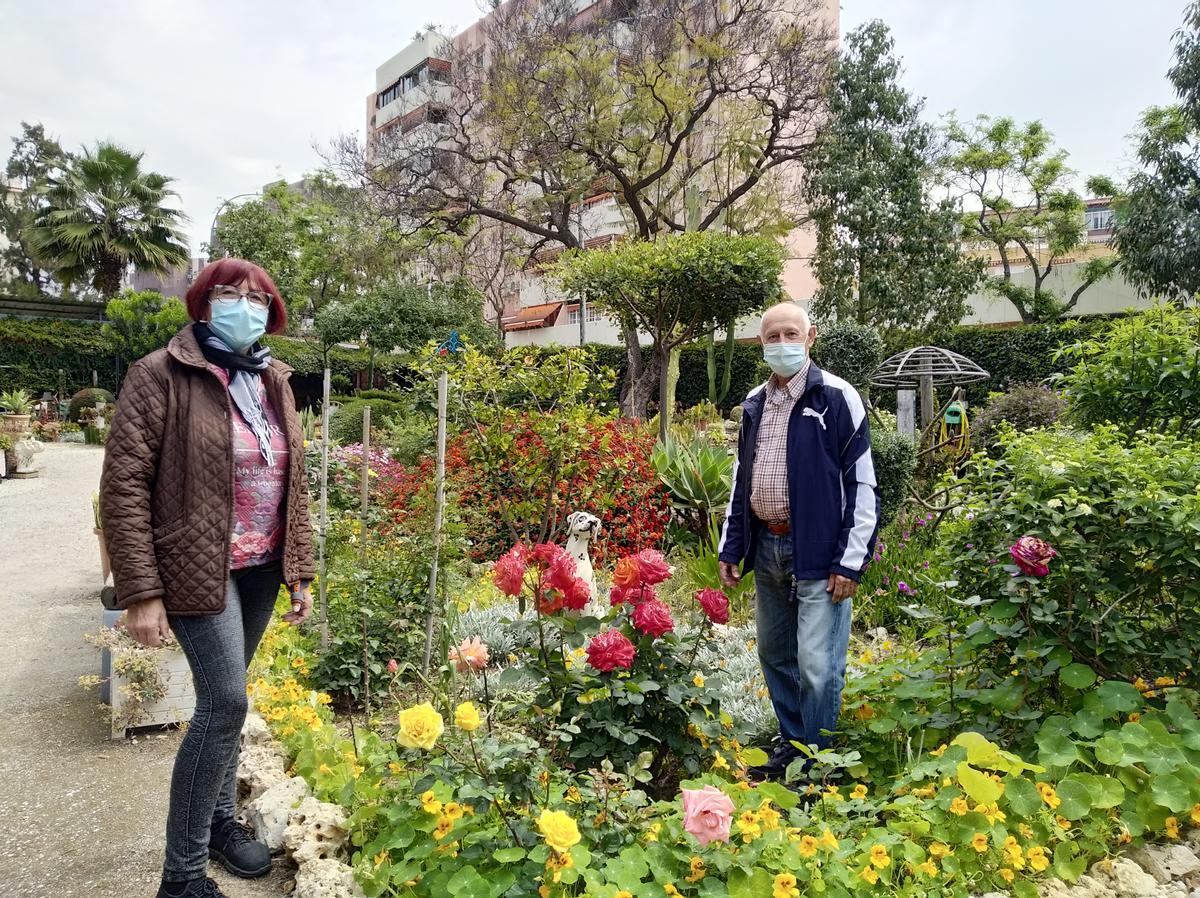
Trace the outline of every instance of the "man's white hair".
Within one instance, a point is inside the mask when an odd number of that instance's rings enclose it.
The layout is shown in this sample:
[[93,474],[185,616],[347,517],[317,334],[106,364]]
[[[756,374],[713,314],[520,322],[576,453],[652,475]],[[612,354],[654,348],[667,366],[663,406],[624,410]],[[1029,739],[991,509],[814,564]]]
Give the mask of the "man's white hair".
[[762,332],[762,329],[771,313],[780,310],[786,309],[790,311],[794,314],[798,313],[802,324],[802,328],[806,333],[811,327],[811,320],[805,308],[797,302],[788,300],[769,307],[763,314],[760,326],[760,337]]

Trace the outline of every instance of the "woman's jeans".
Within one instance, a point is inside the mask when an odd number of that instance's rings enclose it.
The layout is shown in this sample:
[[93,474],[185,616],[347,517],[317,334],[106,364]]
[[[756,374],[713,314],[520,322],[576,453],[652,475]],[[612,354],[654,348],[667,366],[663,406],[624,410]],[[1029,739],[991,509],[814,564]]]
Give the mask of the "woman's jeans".
[[174,761],[167,821],[164,878],[174,880],[197,878],[207,873],[209,836],[212,821],[234,817],[237,764],[242,727],[248,710],[247,669],[271,617],[283,578],[281,564],[277,562],[231,572],[225,611],[214,615],[181,616],[168,614],[169,624],[184,651],[192,672],[196,698],[196,708]]
[[837,724],[845,675],[851,616],[851,598],[835,604],[827,590],[827,580],[793,580],[791,535],[776,536],[764,528],[759,537],[754,571],[757,603],[757,637],[759,658],[784,743],[794,741],[826,749]]

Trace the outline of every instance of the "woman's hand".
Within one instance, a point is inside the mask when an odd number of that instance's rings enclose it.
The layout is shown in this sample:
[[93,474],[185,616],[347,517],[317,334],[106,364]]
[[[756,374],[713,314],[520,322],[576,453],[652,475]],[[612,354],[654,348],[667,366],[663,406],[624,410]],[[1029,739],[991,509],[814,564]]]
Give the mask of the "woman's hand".
[[136,603],[127,609],[123,623],[124,628],[139,644],[149,647],[157,647],[171,634],[163,601],[157,598]]
[[292,591],[291,611],[282,616],[282,620],[290,624],[299,624],[307,618],[311,610],[313,602],[310,583],[302,580]]

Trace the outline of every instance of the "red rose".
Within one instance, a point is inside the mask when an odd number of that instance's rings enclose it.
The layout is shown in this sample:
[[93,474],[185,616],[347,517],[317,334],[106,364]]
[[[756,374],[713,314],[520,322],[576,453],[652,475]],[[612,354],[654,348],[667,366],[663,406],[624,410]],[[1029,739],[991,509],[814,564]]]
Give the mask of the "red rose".
[[606,673],[618,668],[627,669],[631,666],[636,655],[635,645],[619,630],[614,628],[600,633],[589,642],[586,650],[589,663],[596,669]]
[[551,561],[542,579],[544,584],[548,587],[565,593],[571,586],[572,582],[576,579],[576,560],[564,550]]
[[561,592],[563,605],[568,609],[580,611],[586,606],[591,597],[591,588],[585,581],[577,577],[572,577],[570,582]]
[[635,605],[644,601],[658,598],[654,586],[647,586],[643,585],[625,589],[619,586],[614,586],[610,593],[610,602],[614,607],[623,604]]
[[656,599],[651,599],[640,603],[635,608],[632,615],[632,621],[635,627],[642,632],[655,637],[659,637],[675,628],[668,606]]
[[519,595],[523,586],[528,556],[528,551],[522,544],[517,544],[507,553],[496,561],[493,568],[494,581],[498,589],[505,594],[514,597]]
[[614,608],[626,602],[631,600],[629,592],[619,585],[615,585],[611,588],[610,595],[610,603]]
[[617,563],[613,575],[613,584],[627,590],[632,590],[641,583],[641,570],[636,556],[624,556]]
[[653,585],[667,580],[671,574],[671,568],[666,562],[661,552],[651,549],[644,549],[636,555],[642,582],[647,585]]
[[1022,536],[1010,549],[1010,554],[1022,572],[1028,575],[1043,577],[1049,573],[1048,562],[1059,554],[1051,546],[1041,539],[1030,536]]
[[696,598],[708,619],[715,624],[726,624],[729,619],[729,599],[723,591],[711,588],[701,589],[696,594]]

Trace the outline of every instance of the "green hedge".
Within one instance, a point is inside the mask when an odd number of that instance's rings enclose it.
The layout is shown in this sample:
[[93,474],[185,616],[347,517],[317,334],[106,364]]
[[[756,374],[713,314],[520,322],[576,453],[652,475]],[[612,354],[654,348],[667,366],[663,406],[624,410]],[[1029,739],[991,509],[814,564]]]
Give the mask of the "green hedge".
[[[1070,360],[1055,361],[1056,351],[1064,346],[1103,334],[1116,318],[1105,316],[1089,316],[1056,323],[997,328],[983,327],[957,327],[931,337],[928,343],[954,351],[974,361],[991,374],[991,379],[967,387],[968,401],[974,405],[982,404],[989,392],[1007,391],[1017,384],[1042,382],[1052,374],[1066,371],[1073,366]],[[890,348],[890,354],[906,347]]]
[[96,370],[99,387],[116,391],[120,374],[117,362],[110,348],[101,335],[101,323],[58,319],[34,319],[0,318],[0,389],[26,389],[39,397],[44,391],[59,392],[59,369],[63,370],[63,386],[68,396],[82,388],[92,386],[92,372]]

